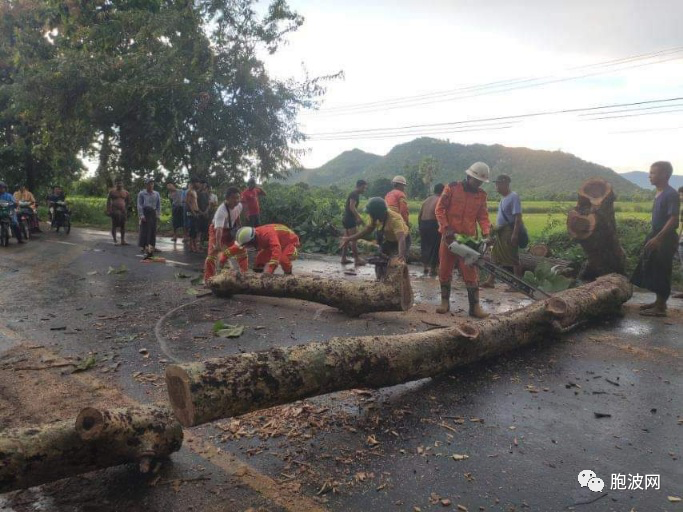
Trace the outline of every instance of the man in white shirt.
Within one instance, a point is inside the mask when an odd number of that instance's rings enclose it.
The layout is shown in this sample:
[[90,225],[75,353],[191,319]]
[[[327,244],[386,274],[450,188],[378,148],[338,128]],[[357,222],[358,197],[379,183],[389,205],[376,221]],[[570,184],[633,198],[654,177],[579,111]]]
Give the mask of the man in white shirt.
[[[204,277],[205,283],[216,274],[216,262],[218,257],[229,247],[233,244],[235,240],[234,236],[237,230],[241,226],[240,215],[242,211],[242,205],[240,201],[240,190],[234,187],[230,187],[226,192],[224,201],[218,208],[209,227],[208,254],[205,262]],[[224,262],[224,258],[221,258],[221,267]]]

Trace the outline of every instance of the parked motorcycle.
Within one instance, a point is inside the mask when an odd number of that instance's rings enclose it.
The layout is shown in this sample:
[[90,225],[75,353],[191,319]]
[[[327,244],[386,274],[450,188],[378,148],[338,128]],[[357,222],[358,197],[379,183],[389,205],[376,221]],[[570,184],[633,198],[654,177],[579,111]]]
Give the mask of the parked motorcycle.
[[31,227],[34,223],[35,213],[32,207],[30,202],[26,201],[19,201],[19,207],[17,213],[18,220],[19,224],[19,229],[21,233],[24,240],[30,239]]
[[50,228],[55,228],[58,233],[61,227],[65,228],[64,229],[66,234],[70,233],[71,226],[70,217],[70,211],[64,201],[59,201],[54,204],[54,211],[52,223]]
[[11,203],[7,201],[0,201],[0,245],[6,248],[9,244],[9,240],[11,235],[12,219],[12,214]]

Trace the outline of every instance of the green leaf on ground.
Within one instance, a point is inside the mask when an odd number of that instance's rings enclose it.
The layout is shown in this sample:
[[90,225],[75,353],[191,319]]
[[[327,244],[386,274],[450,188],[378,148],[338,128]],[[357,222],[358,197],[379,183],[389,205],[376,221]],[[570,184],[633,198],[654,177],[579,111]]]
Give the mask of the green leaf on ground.
[[203,283],[204,279],[202,275],[199,275],[191,280],[190,283],[193,285],[199,285]]
[[189,295],[195,296],[202,292],[201,291],[194,288],[188,288],[185,292]]
[[123,264],[119,267],[115,267],[109,266],[107,273],[108,274],[122,274],[127,272],[128,271],[127,266]]
[[220,320],[215,322],[213,326],[213,331],[216,336],[227,338],[233,338],[241,336],[243,333],[245,328],[243,325],[239,325],[227,324]]
[[96,365],[97,361],[96,357],[92,354],[82,361],[76,366],[72,372],[73,373],[81,372],[86,371],[92,368]]
[[187,279],[193,277],[190,275],[186,274],[182,272],[179,272],[175,274],[175,277],[178,279]]

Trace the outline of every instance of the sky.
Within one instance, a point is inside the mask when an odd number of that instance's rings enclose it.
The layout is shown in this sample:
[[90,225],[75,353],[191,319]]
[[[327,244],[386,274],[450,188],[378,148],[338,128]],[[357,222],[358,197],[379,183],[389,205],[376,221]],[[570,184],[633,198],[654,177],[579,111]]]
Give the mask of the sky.
[[[304,24],[278,53],[265,59],[271,74],[282,79],[327,75],[343,70],[344,78],[330,83],[320,110],[304,112],[299,118],[303,131],[312,137],[300,147],[306,151],[301,160],[305,167],[317,167],[344,151],[356,148],[383,155],[395,145],[425,135],[465,144],[481,143],[564,151],[622,172],[647,169],[655,160],[671,160],[676,174],[683,174],[683,3],[679,0],[345,0],[290,0],[290,6],[306,18]],[[674,99],[679,100],[560,114],[508,118],[515,116]],[[414,126],[390,132],[372,130]],[[495,122],[480,120],[509,117]]]

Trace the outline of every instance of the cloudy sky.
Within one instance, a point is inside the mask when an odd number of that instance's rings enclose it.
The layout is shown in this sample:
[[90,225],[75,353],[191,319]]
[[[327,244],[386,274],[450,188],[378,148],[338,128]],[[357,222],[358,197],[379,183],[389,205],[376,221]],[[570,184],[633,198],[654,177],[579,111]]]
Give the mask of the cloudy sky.
[[[303,27],[290,37],[290,43],[267,62],[272,73],[280,77],[302,77],[304,67],[312,77],[343,71],[345,78],[331,84],[320,111],[301,115],[302,129],[312,137],[304,146],[308,150],[302,161],[307,168],[320,165],[345,150],[356,148],[383,155],[395,145],[425,134],[462,143],[492,143],[569,152],[620,171],[647,170],[652,160],[667,159],[673,161],[677,174],[683,174],[683,10],[683,0],[351,0],[290,0],[291,6],[307,19]],[[623,106],[593,110],[580,110],[611,105]],[[576,112],[548,114],[567,110]]]

